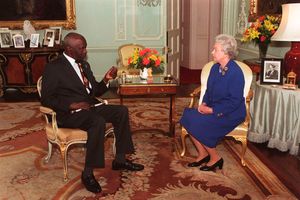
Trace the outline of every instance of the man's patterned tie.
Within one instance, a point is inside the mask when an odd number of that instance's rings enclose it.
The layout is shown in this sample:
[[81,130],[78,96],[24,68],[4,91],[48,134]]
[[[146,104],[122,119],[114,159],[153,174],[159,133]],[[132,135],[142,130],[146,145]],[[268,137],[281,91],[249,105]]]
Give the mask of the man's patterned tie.
[[83,83],[85,86],[85,87],[89,89],[89,82],[84,73],[83,69],[82,68],[82,64],[79,62],[77,62],[78,66],[79,67],[83,82]]

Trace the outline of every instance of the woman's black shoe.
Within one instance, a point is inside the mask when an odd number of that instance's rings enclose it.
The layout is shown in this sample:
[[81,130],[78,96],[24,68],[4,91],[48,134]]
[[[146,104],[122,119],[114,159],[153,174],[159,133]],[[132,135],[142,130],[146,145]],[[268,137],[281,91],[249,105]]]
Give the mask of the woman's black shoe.
[[222,169],[224,161],[222,157],[221,160],[220,158],[217,162],[210,166],[205,165],[205,166],[200,167],[200,170],[205,171],[214,171],[218,166],[220,170],[221,169]]
[[197,167],[204,163],[205,163],[209,162],[210,158],[209,154],[208,156],[207,156],[199,161],[190,163],[189,162],[187,166],[190,167]]

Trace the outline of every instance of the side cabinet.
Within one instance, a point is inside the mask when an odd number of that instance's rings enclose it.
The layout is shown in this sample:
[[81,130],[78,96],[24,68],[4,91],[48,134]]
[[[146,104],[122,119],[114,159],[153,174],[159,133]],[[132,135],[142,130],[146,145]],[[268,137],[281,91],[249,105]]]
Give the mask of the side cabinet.
[[62,53],[62,49],[60,47],[56,47],[50,48],[45,47],[41,48],[1,48],[0,51],[0,98],[4,95],[6,88],[16,88],[20,90],[25,93],[32,93],[36,92],[36,84],[38,79],[42,74],[46,63],[58,57],[59,54]]

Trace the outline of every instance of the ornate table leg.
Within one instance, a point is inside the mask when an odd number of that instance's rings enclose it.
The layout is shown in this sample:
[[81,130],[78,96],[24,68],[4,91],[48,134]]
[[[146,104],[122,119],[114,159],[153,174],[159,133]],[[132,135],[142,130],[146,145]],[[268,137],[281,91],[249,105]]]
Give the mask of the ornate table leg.
[[4,66],[7,62],[7,60],[5,56],[1,54],[0,55],[0,96],[1,98],[4,94],[4,77],[5,79],[4,74],[4,72],[2,66]]
[[171,95],[170,98],[170,106],[169,121],[169,136],[175,136],[175,113],[176,115],[175,108],[175,95]]

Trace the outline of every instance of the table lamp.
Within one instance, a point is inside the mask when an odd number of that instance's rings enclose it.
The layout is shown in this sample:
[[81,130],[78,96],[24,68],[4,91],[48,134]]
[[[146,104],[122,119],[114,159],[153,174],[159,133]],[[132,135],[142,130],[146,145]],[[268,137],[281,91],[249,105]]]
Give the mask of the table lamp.
[[283,4],[282,7],[282,18],[278,29],[272,37],[271,40],[274,41],[290,41],[291,43],[291,49],[285,54],[284,61],[284,67],[285,75],[292,71],[296,73],[297,75],[296,80],[297,78],[297,83],[300,84],[300,29],[300,3],[293,3],[289,4]]

